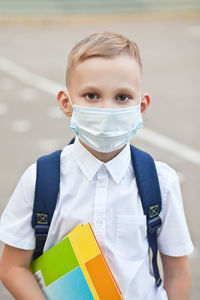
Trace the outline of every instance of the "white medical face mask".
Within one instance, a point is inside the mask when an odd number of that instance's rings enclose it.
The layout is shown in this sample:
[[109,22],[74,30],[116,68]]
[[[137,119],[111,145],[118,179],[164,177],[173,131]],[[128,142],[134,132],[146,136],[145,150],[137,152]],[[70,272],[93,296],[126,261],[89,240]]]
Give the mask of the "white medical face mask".
[[132,138],[136,133],[139,128],[143,127],[143,121],[140,109],[140,105],[119,109],[110,109],[98,108],[82,107],[77,105],[73,105],[69,96],[70,102],[73,108],[73,113],[71,118],[70,127],[75,130],[76,134],[80,140],[91,148],[99,152],[107,153],[119,149],[127,144]]

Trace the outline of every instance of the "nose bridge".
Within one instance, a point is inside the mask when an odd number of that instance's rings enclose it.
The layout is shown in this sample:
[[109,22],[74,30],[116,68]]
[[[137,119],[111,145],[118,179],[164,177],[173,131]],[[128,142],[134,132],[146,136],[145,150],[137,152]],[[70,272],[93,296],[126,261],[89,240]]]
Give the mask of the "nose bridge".
[[107,95],[109,96],[104,96],[102,99],[100,106],[102,108],[114,108],[115,106],[115,104],[111,96]]

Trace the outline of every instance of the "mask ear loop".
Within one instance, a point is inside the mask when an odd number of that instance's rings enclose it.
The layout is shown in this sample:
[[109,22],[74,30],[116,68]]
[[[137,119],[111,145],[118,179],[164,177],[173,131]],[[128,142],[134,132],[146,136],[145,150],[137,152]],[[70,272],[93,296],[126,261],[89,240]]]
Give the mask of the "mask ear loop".
[[143,119],[142,110],[141,112],[142,107],[141,109],[142,101],[143,97],[141,95],[140,99],[140,103],[138,104],[140,111],[141,116]]
[[70,103],[72,107],[73,109],[74,107],[74,105],[72,103],[68,90],[66,90],[67,95]]

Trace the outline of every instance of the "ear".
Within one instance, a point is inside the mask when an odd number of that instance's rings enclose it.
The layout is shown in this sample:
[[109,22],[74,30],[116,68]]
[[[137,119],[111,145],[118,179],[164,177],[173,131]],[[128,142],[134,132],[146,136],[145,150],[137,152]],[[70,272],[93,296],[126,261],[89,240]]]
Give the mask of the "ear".
[[144,94],[141,101],[141,106],[140,106],[142,115],[143,117],[146,112],[150,103],[150,96],[148,94]]
[[58,92],[57,96],[57,100],[60,107],[63,112],[66,116],[71,117],[72,115],[73,109],[69,100],[67,93],[64,91],[62,90]]

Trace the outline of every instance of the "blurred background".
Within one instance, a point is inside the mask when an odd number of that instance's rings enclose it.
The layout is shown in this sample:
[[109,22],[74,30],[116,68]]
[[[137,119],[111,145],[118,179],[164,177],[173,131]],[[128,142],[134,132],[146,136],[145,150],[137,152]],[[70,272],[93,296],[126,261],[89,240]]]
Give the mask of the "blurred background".
[[[186,217],[195,249],[190,257],[193,273],[193,281],[192,300],[198,300],[200,292],[200,220],[199,216],[200,204],[199,200],[200,188],[199,180],[200,154],[199,130],[200,126],[199,110],[200,78],[200,0],[194,0],[72,0],[0,0],[0,135],[1,139],[0,172],[0,188],[1,192],[0,209],[1,214],[24,170],[40,156],[64,147],[74,134],[69,128],[69,120],[60,112],[57,104],[56,95],[59,90],[65,87],[65,72],[68,53],[74,44],[91,33],[107,30],[123,34],[137,42],[140,48],[144,69],[144,90],[151,95],[151,104],[148,112],[144,119],[144,129],[140,130],[132,142],[137,146],[151,153],[154,159],[166,162],[178,172],[181,186]],[[0,299],[5,300],[13,299],[2,285],[0,285]],[[3,248],[0,242],[0,256]]]

